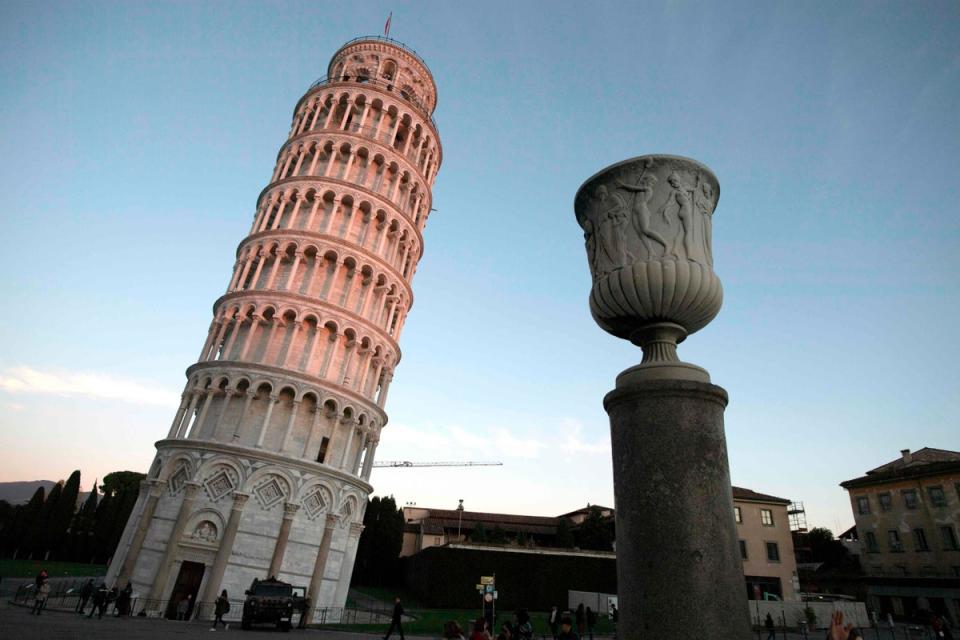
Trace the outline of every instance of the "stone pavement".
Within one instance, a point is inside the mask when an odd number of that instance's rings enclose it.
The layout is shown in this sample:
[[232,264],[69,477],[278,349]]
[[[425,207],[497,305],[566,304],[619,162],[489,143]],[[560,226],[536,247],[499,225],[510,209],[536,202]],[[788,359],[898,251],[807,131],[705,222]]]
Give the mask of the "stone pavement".
[[[171,638],[212,638],[209,623],[193,622],[181,622],[133,617],[121,618],[106,616],[100,621],[96,617],[89,619],[79,614],[55,611],[46,611],[40,616],[30,615],[29,609],[10,605],[5,602],[0,605],[0,638],[7,640],[127,640],[135,639],[156,640]],[[259,627],[249,631],[241,631],[239,623],[230,625],[229,630],[218,629],[216,633],[223,637],[239,637],[246,638],[261,637],[286,638],[305,637],[320,640],[377,640],[380,634],[365,634],[320,630],[293,630],[288,635],[268,626]]]

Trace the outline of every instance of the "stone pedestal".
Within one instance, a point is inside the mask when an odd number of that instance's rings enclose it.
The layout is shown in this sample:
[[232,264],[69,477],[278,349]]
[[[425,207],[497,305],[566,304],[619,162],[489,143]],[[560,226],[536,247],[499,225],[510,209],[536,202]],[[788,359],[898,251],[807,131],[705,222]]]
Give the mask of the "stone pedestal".
[[615,487],[620,638],[747,640],[751,635],[734,515],[723,419],[728,394],[720,387],[701,381],[664,379],[640,380],[628,370],[618,377],[616,388],[605,397],[604,406],[610,416]]

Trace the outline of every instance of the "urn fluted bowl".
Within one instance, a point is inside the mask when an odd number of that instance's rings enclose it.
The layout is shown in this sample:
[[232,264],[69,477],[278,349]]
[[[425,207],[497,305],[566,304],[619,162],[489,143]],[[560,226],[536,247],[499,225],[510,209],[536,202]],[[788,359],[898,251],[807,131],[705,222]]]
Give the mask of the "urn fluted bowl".
[[722,286],[712,267],[712,216],[719,197],[719,183],[709,168],[692,159],[667,155],[646,155],[626,160],[607,167],[585,181],[576,194],[574,206],[577,220],[584,232],[587,256],[593,282],[589,300],[591,312],[598,325],[609,333],[644,347],[644,359],[676,360],[675,353],[648,354],[648,345],[664,342],[664,331],[674,335],[666,341],[675,344],[708,324],[718,313],[722,303]]

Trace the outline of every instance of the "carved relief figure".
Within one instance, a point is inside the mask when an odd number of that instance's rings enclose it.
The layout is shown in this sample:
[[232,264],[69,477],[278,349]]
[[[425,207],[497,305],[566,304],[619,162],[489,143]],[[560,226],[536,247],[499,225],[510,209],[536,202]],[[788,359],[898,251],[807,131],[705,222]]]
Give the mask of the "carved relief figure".
[[205,542],[214,542],[217,538],[217,530],[214,524],[209,521],[202,521],[196,528],[191,537],[194,539]]
[[663,246],[663,256],[668,252],[668,243],[661,235],[651,229],[650,224],[651,214],[649,208],[649,202],[653,194],[653,188],[658,179],[653,175],[641,175],[637,185],[630,185],[618,180],[618,183],[622,188],[635,193],[634,199],[632,223],[646,250],[648,259],[654,257],[649,239],[651,239]]
[[695,205],[697,212],[701,214],[702,233],[701,238],[703,246],[704,255],[708,263],[712,268],[713,263],[712,256],[712,215],[715,204],[715,199],[712,184],[698,175],[699,187],[695,192]]
[[628,257],[624,243],[623,233],[627,223],[627,216],[623,199],[619,194],[610,195],[605,185],[600,185],[596,190],[596,195],[598,202],[598,239],[596,255],[596,275],[601,276],[623,267],[627,263]]
[[596,254],[596,240],[593,223],[588,219],[584,219],[583,225],[584,233],[585,246],[587,254],[588,263],[591,273],[596,278],[595,258]]
[[668,182],[673,189],[662,209],[662,214],[665,220],[669,220],[668,214],[675,210],[681,225],[681,231],[675,235],[671,252],[674,257],[680,258],[680,250],[683,249],[684,257],[692,260],[694,255],[695,230],[693,222],[693,208],[691,200],[691,195],[682,183],[680,177],[675,171],[668,176]]

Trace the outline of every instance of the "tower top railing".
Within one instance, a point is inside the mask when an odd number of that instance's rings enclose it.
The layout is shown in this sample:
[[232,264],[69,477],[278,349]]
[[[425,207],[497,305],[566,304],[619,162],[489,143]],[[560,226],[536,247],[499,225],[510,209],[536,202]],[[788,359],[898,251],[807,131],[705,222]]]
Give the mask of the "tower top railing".
[[429,67],[423,58],[412,48],[400,41],[384,36],[362,36],[354,38],[343,44],[332,57],[335,58],[342,50],[355,43],[365,41],[370,41],[383,42],[397,47],[407,52],[423,65],[432,78],[432,73]]
[[365,78],[361,80],[354,76],[343,75],[334,77],[323,76],[310,85],[304,97],[319,87],[341,82],[362,85],[372,85],[391,93],[396,94],[402,99],[410,103],[420,111],[430,122],[434,130],[439,134],[439,129],[432,115],[431,111],[417,96],[400,90],[394,83],[375,78]]

